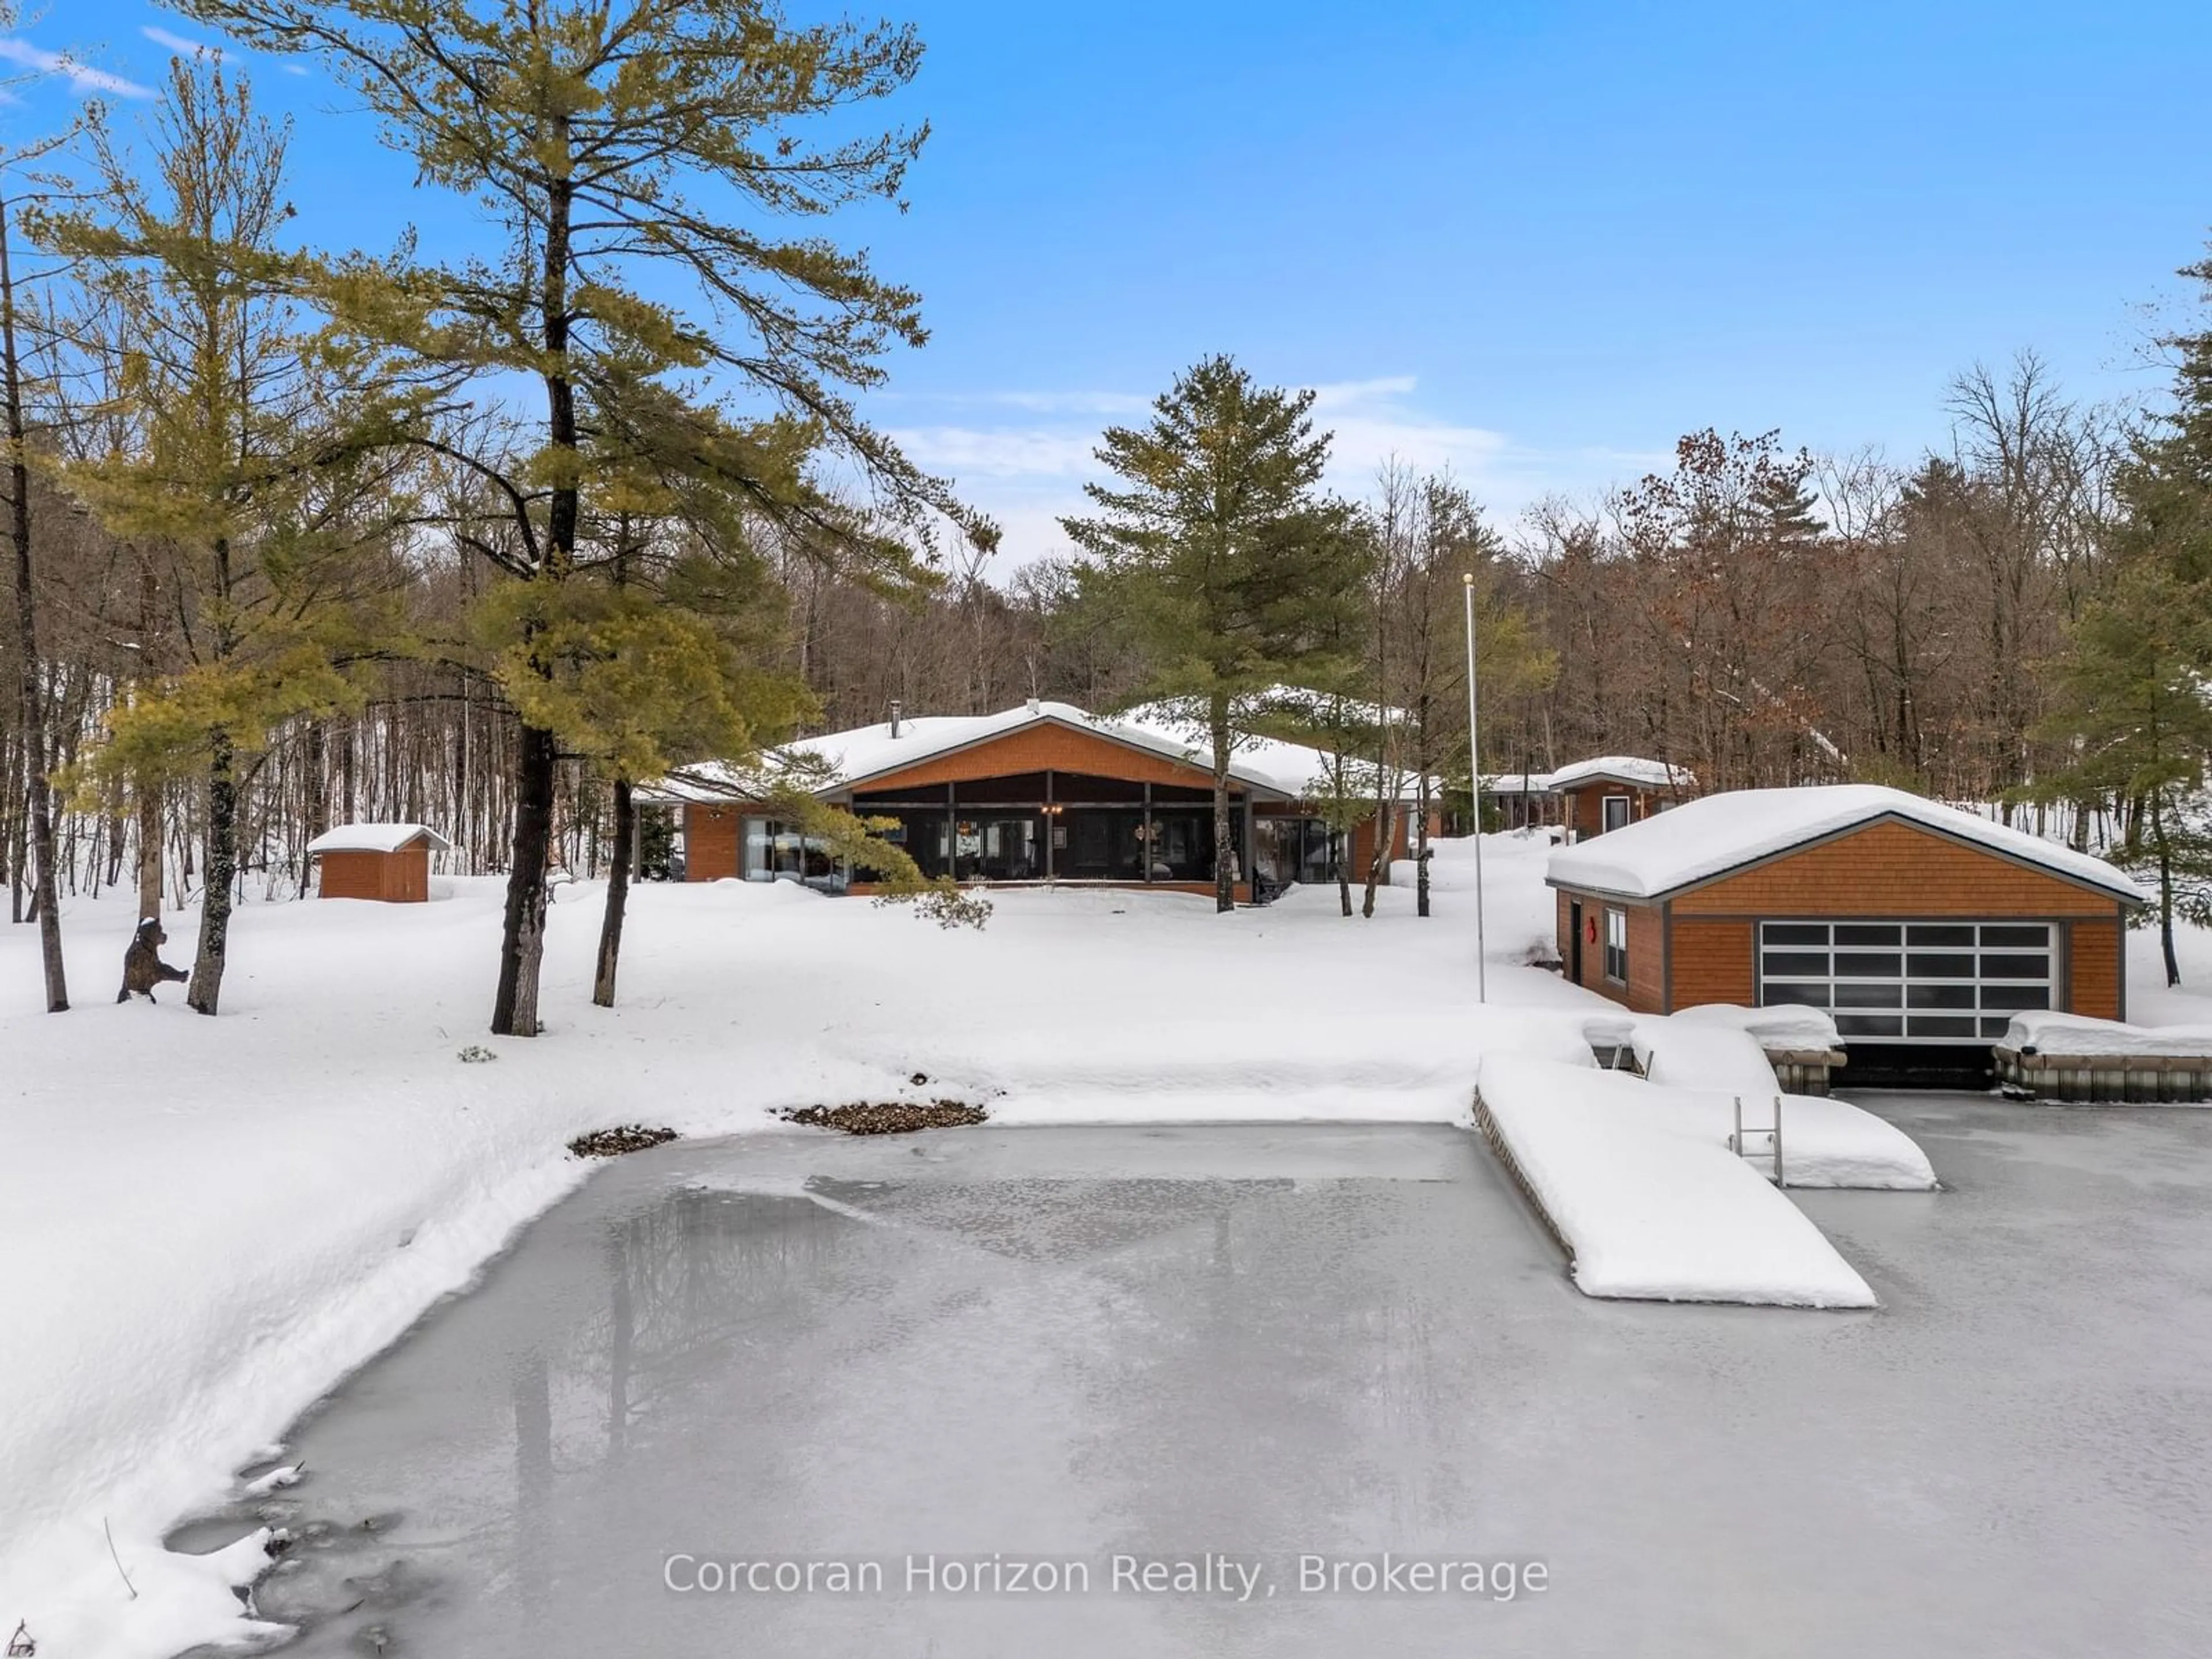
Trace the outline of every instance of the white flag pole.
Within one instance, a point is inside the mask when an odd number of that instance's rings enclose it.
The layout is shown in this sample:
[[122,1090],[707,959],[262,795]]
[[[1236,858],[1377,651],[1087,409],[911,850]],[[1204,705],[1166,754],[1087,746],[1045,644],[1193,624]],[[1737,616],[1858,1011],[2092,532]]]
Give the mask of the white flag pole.
[[1464,573],[1468,695],[1470,745],[1470,768],[1475,843],[1475,913],[1477,943],[1478,1001],[1486,1002],[1486,964],[1481,853],[1482,823],[1477,689],[1474,573]]

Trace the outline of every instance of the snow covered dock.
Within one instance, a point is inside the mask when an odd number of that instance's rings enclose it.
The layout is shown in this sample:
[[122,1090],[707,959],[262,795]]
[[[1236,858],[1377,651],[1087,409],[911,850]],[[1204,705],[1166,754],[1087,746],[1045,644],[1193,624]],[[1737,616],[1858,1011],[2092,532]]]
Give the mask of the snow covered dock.
[[1483,1063],[1477,1110],[1482,1128],[1571,1257],[1575,1284],[1591,1297],[1827,1308],[1872,1308],[1874,1292],[1808,1218],[1752,1164],[1698,1127],[1707,1112],[1698,1097],[1614,1072],[1500,1054]]

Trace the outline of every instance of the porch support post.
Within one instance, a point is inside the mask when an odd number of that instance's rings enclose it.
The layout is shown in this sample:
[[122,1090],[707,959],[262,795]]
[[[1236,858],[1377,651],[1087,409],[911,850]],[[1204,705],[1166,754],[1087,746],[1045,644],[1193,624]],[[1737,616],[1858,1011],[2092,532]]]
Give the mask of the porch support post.
[[1143,787],[1143,834],[1140,842],[1140,856],[1143,870],[1143,881],[1149,885],[1153,880],[1152,839],[1154,832],[1152,784],[1147,781]]

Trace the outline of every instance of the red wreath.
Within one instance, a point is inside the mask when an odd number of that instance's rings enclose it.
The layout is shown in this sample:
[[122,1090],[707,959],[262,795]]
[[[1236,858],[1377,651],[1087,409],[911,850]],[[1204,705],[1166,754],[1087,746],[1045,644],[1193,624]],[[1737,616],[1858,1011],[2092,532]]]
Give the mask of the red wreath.
[[1595,916],[1586,920],[1586,941],[1595,945],[1598,937],[1598,927]]

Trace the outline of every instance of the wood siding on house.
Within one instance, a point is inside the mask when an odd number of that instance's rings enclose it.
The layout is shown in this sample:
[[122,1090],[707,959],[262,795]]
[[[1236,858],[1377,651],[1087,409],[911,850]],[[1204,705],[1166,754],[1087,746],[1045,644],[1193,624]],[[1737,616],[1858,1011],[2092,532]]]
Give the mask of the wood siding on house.
[[2123,924],[2117,916],[2109,922],[2076,921],[2070,925],[2068,946],[2069,1012],[2090,1017],[2118,1020],[2125,1018],[2122,963],[2124,946]]
[[346,898],[390,902],[423,902],[428,901],[428,844],[419,842],[391,853],[370,851],[332,851],[319,854],[319,896],[324,898]]
[[1756,999],[1755,923],[1748,921],[1697,920],[1677,914],[1673,916],[1671,933],[1671,1000],[1674,1009],[1705,1004],[1753,1005]]
[[737,878],[740,873],[740,842],[743,812],[739,806],[689,804],[684,809],[684,878],[688,883]]
[[2117,903],[2113,896],[1911,823],[1880,821],[1679,894],[1671,902],[1677,919],[1698,915],[1747,917],[1968,917],[1972,918],[2111,916]]
[[[1564,974],[1571,972],[1575,958],[1569,908],[1577,896],[1582,901],[1584,936],[1581,951],[1582,987],[1639,1012],[1661,1012],[1665,963],[1663,914],[1658,906],[1626,904],[1600,897],[1560,891],[1557,896],[1557,937]],[[1628,981],[1625,984],[1607,978],[1605,970],[1605,911],[1609,908],[1625,910],[1627,919]],[[1589,937],[1594,922],[1596,938]]]

